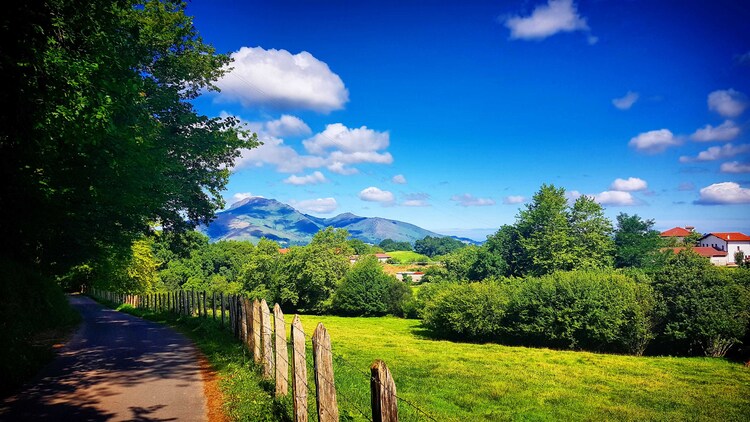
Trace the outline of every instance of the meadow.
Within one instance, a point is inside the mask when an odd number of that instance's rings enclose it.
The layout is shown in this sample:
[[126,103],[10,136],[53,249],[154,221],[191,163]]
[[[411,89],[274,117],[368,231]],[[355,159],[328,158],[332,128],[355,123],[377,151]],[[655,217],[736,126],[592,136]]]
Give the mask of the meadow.
[[353,318],[307,315],[300,317],[309,335],[317,322],[322,322],[331,334],[337,387],[340,409],[353,420],[362,420],[362,413],[369,408],[369,384],[365,373],[374,359],[383,359],[392,371],[400,397],[415,405],[419,410],[401,400],[399,407],[401,420],[572,420],[746,420],[750,414],[750,369],[738,363],[716,358],[641,357],[484,344],[460,343],[433,339],[418,321],[390,317],[372,318]]

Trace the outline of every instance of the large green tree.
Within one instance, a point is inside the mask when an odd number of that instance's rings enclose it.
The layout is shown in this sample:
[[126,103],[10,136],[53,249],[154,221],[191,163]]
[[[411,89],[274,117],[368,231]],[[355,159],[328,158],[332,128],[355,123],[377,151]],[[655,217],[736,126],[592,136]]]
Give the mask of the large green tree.
[[0,201],[5,217],[0,223],[5,255],[52,275],[64,273],[73,265],[131,253],[131,243],[156,223],[166,230],[184,230],[209,221],[215,210],[224,205],[220,195],[239,148],[256,146],[256,138],[243,135],[235,118],[210,118],[197,113],[190,102],[203,91],[215,89],[212,83],[226,71],[230,59],[202,41],[190,18],[184,14],[185,4],[179,1],[78,0],[13,1],[5,7],[0,28],[0,70],[3,81],[0,100],[7,108],[0,116]]
[[591,197],[583,195],[576,200],[570,210],[571,233],[573,238],[574,262],[575,269],[588,269],[612,267],[613,263],[614,242],[612,238],[613,230],[612,222],[605,216],[602,206]]
[[654,263],[660,244],[659,232],[653,229],[654,220],[644,220],[636,214],[631,216],[625,213],[620,213],[617,217],[617,225],[614,236],[615,250],[615,265],[618,267],[635,267],[640,268],[647,267]]

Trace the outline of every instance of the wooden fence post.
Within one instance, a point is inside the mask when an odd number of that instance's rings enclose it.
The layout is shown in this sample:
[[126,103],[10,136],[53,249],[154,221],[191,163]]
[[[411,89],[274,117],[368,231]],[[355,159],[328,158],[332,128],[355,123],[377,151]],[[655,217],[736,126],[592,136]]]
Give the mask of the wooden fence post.
[[395,383],[389,370],[384,361],[380,360],[375,360],[370,367],[371,375],[370,385],[371,395],[371,402],[373,422],[398,422],[398,413],[396,391]]
[[211,301],[212,311],[212,318],[215,322],[216,320],[216,292],[214,291],[212,291],[212,297]]
[[287,347],[285,325],[282,312],[280,307],[277,302],[274,306],[275,356],[276,371],[275,372],[275,395],[277,398],[288,395],[288,351]]
[[229,295],[229,320],[230,330],[235,337],[236,335],[236,331],[235,322],[236,318],[235,311],[236,305],[235,296],[233,295]]
[[307,396],[307,375],[305,337],[304,331],[298,315],[294,316],[291,330],[292,352],[292,370],[293,374],[292,383],[293,390],[294,418],[295,422],[307,422],[308,418],[307,405],[308,405]]
[[315,372],[316,398],[319,422],[339,422],[339,416],[334,381],[330,336],[322,323],[318,323],[312,337],[314,370]]
[[206,318],[207,316],[207,306],[206,302],[207,298],[207,294],[205,290],[202,292],[203,310],[203,317]]
[[255,363],[261,363],[261,319],[260,304],[256,298],[253,302],[253,312],[252,316],[253,326],[253,357]]
[[253,353],[253,334],[252,329],[253,325],[252,316],[252,303],[247,297],[243,297],[243,318],[246,322],[246,326],[244,328],[244,342],[247,349],[249,353]]
[[238,298],[239,311],[240,328],[239,333],[239,339],[241,343],[245,344],[247,341],[247,334],[248,328],[247,311],[245,305],[247,299],[243,297]]
[[262,349],[263,377],[271,380],[274,375],[274,361],[271,324],[270,315],[270,311],[266,301],[263,298],[260,304],[262,332]]
[[225,321],[224,304],[224,294],[222,291],[220,294],[220,307],[219,307],[221,311],[221,326],[223,329]]

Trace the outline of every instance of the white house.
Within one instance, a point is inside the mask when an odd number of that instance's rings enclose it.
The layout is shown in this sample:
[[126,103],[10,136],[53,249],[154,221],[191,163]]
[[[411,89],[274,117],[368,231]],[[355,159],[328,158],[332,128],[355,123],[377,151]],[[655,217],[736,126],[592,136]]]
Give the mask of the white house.
[[734,264],[734,254],[738,251],[742,251],[746,257],[750,256],[750,236],[744,234],[739,232],[717,232],[713,233],[708,233],[699,240],[699,247],[711,247],[717,250],[727,252],[725,265],[730,264]]
[[396,274],[396,278],[401,281],[404,281],[405,277],[409,276],[411,279],[411,281],[415,283],[420,282],[424,274],[423,272],[405,271],[403,272],[397,272]]
[[[712,247],[700,247],[693,247],[692,250],[699,255],[708,258],[713,265],[722,266],[727,265],[728,260],[727,258],[728,252],[719,250]],[[672,250],[676,254],[682,250],[687,248],[683,247],[672,247],[661,249],[664,250]]]

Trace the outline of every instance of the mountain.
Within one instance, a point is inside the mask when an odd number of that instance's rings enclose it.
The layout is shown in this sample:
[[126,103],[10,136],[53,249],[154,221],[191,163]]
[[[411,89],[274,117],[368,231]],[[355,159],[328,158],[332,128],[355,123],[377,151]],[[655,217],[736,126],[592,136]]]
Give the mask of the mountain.
[[347,230],[352,237],[368,243],[376,244],[388,238],[398,241],[407,241],[412,243],[427,236],[440,237],[444,236],[409,223],[377,217],[362,217],[349,213],[341,214],[331,218],[321,218],[301,213],[290,206],[272,199],[253,197],[239,201],[226,210],[218,213],[216,218],[210,225],[200,227],[200,231],[209,236],[211,241],[226,240],[248,240],[255,243],[262,237],[278,242],[281,246],[302,245],[307,244],[320,229],[330,226]]

